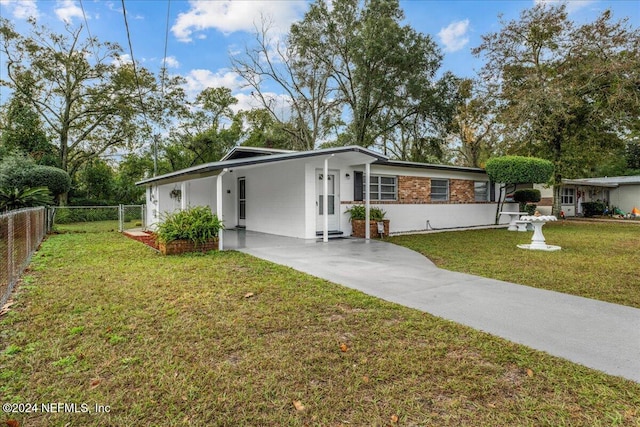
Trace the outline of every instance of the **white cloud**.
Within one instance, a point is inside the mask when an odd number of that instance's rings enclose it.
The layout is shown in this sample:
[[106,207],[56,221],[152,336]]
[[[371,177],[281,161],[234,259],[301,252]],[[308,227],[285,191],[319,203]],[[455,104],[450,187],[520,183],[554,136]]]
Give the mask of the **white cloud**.
[[0,0],[0,6],[6,10],[16,19],[27,19],[31,17],[36,18],[40,16],[38,8],[36,4],[36,0]]
[[467,36],[467,32],[469,28],[469,19],[464,19],[466,20],[453,22],[446,27],[441,29],[438,36],[445,47],[445,52],[454,52],[460,50],[469,42],[469,38]]
[[570,0],[572,1],[564,0],[534,0],[534,4],[542,4],[540,3],[549,4],[555,4],[553,5],[561,4],[565,4],[567,12],[570,13],[574,12],[596,2],[596,0]]
[[[305,1],[297,0],[276,0],[259,2],[247,0],[222,0],[218,1],[200,0],[190,0],[190,10],[180,13],[172,29],[173,34],[181,41],[190,43],[194,32],[210,29],[215,29],[226,34],[238,31],[245,31],[252,32],[263,16],[267,17],[273,21],[274,30],[287,31],[292,22],[299,18],[308,5]],[[205,38],[200,33],[197,38]]]
[[193,69],[185,76],[186,82],[186,91],[191,94],[196,94],[208,87],[227,87],[233,91],[241,88],[242,84],[242,80],[238,74],[224,69],[220,70],[216,73],[205,69]]
[[180,63],[179,62],[175,57],[176,56],[168,56],[170,57],[166,57],[163,62],[165,64],[167,68],[178,68],[180,67]]
[[115,66],[119,67],[126,64],[132,64],[133,62],[131,58],[130,54],[122,54],[112,61],[112,64],[117,65]]
[[57,17],[64,22],[69,23],[75,18],[83,19],[84,17],[82,10],[76,3],[74,0],[57,0],[56,6],[54,10]]
[[[263,95],[266,100],[270,103],[270,108],[281,120],[286,121],[291,118],[291,99],[288,95],[282,94],[278,94],[274,92],[265,92]],[[247,111],[255,108],[258,109],[265,108],[261,102],[252,92],[251,94],[241,93],[236,93],[232,95],[238,100],[238,103],[231,107],[234,112],[237,112],[241,110]]]

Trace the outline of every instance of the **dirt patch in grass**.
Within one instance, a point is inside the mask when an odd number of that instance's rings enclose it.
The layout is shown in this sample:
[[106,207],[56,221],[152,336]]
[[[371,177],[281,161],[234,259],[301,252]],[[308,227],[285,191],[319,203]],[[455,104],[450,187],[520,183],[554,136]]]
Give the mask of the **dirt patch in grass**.
[[285,268],[234,252],[161,257],[141,244],[113,233],[55,235],[45,241],[28,271],[28,285],[21,285],[10,312],[0,320],[0,401],[18,403],[56,402],[109,406],[108,414],[60,413],[0,414],[0,422],[13,418],[28,426],[101,425],[224,426],[234,425],[269,426],[486,425],[639,425],[640,385],[606,375],[518,345]]

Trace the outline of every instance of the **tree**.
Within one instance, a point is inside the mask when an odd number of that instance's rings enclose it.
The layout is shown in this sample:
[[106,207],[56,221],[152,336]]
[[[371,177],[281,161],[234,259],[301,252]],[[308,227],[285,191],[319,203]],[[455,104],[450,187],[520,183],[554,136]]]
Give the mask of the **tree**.
[[[40,117],[30,104],[27,97],[18,93],[14,93],[6,108],[5,124],[2,128],[0,142],[9,151],[18,151],[27,154],[36,160],[38,163],[53,166],[57,165],[57,158],[55,154],[55,147],[49,142],[43,127]],[[24,90],[28,90],[27,86]]]
[[563,177],[578,178],[592,175],[600,163],[616,155],[630,132],[640,126],[640,99],[637,95],[640,81],[640,30],[629,26],[627,20],[613,22],[611,12],[606,10],[593,22],[579,26],[568,19],[565,5],[552,5],[542,3],[523,11],[518,21],[502,22],[503,28],[498,32],[483,36],[483,42],[473,53],[486,57],[482,77],[493,84],[498,117],[504,127],[504,140],[512,142],[507,147],[508,152],[541,157],[551,160],[555,166],[554,212],[558,213],[560,209],[559,185]]
[[280,149],[295,149],[297,148],[290,137],[290,133],[286,133],[286,125],[276,120],[268,110],[264,109],[253,109],[248,111],[241,111],[239,115],[243,122],[245,129],[241,144],[246,146],[257,147],[262,147]]
[[[279,124],[279,129],[290,137],[291,141],[289,145],[291,149],[311,150],[317,147],[319,143],[329,137],[339,116],[337,92],[330,84],[331,74],[325,62],[310,56],[302,55],[298,47],[292,44],[289,36],[282,39],[270,35],[270,24],[263,18],[261,28],[256,30],[254,46],[245,46],[245,54],[232,56],[233,69],[241,76],[252,90],[252,94],[262,107],[262,111],[268,112],[272,119]],[[265,87],[270,82],[277,84],[285,92],[285,97],[277,96]]]
[[78,174],[76,196],[82,196],[83,199],[82,204],[98,202],[110,204],[113,198],[114,184],[115,174],[113,169],[106,161],[96,158],[85,164]]
[[486,172],[492,182],[501,184],[495,219],[497,224],[504,202],[503,195],[507,192],[515,190],[517,184],[548,183],[551,179],[554,173],[554,166],[552,162],[547,160],[533,157],[513,156],[505,156],[490,158],[486,164]]
[[330,76],[332,86],[336,88],[341,107],[341,115],[347,117],[346,138],[350,143],[368,147],[381,143],[381,139],[402,124],[429,110],[424,104],[425,100],[431,100],[434,89],[434,75],[440,64],[441,56],[436,45],[430,37],[419,33],[410,27],[401,25],[404,15],[397,0],[335,0],[330,4],[324,0],[316,0],[302,20],[291,27],[290,42],[299,58],[307,58],[312,69],[318,69]]
[[170,130],[169,141],[164,148],[165,155],[172,165],[178,169],[205,163],[217,161],[240,141],[243,131],[242,116],[234,113],[231,107],[239,101],[231,95],[231,90],[227,88],[205,88],[181,115],[181,123]]
[[131,148],[140,143],[145,131],[149,133],[149,121],[162,115],[156,111],[147,112],[147,108],[160,106],[157,84],[154,76],[143,68],[134,68],[134,64],[121,64],[121,49],[117,44],[100,42],[95,38],[82,39],[82,26],[75,29],[67,26],[65,34],[56,34],[44,27],[38,27],[34,19],[29,20],[33,30],[29,36],[24,36],[16,32],[8,20],[0,18],[0,31],[3,41],[2,48],[8,80],[1,83],[27,100],[43,121],[48,132],[57,137],[56,148],[59,166],[73,177],[82,165],[108,151],[118,148]]
[[483,93],[471,79],[464,79],[460,81],[459,91],[460,101],[456,109],[452,131],[449,136],[449,141],[455,157],[455,163],[460,166],[475,167],[484,167],[485,162],[496,152],[495,126],[496,122],[491,110],[494,104],[492,100],[487,93]]

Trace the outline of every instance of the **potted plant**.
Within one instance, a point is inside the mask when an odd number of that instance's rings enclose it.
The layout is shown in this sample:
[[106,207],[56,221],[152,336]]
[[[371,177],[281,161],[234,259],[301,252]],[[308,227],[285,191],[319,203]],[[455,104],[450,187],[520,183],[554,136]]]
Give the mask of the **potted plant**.
[[[351,206],[351,207],[345,211],[350,215],[350,221],[352,225],[352,237],[366,237],[366,226],[365,222],[366,212],[366,207],[361,204]],[[384,228],[383,236],[389,236],[389,221],[386,217],[386,212],[378,208],[372,207],[370,210],[370,218],[369,225],[371,237],[379,236],[380,234],[378,230],[378,223],[382,222]]]
[[158,226],[156,233],[159,249],[164,255],[167,255],[198,251],[204,252],[212,250],[218,249],[218,239],[219,233],[224,227],[222,222],[216,215],[212,213],[209,207],[203,206],[197,206],[185,210],[172,213],[166,215]]

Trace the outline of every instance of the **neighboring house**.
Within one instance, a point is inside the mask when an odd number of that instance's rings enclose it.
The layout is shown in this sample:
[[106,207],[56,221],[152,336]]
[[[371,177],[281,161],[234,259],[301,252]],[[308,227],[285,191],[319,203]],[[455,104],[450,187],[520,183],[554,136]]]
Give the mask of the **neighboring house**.
[[563,179],[561,194],[562,199],[561,204],[563,210],[567,216],[579,216],[583,214],[581,203],[586,202],[594,202],[599,201],[613,209],[614,207],[628,213],[635,207],[640,207],[640,175],[634,176],[606,177],[577,179]]
[[[219,162],[205,164],[143,180],[136,184],[146,186],[147,222],[151,228],[161,220],[163,213],[198,205],[207,205],[222,218],[226,228],[244,228],[248,230],[307,239],[351,233],[351,225],[346,210],[355,203],[378,207],[386,211],[391,233],[424,230],[430,228],[448,228],[494,224],[496,205],[493,201],[495,190],[484,170],[476,168],[436,165],[392,160],[376,152],[358,146],[348,146],[300,152],[247,147],[236,147]],[[371,184],[367,193],[365,183],[368,179]]]

